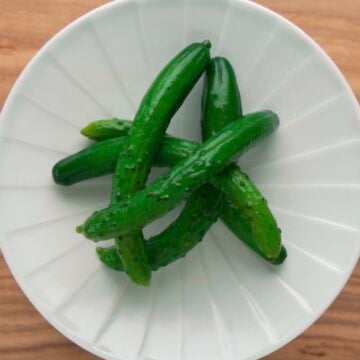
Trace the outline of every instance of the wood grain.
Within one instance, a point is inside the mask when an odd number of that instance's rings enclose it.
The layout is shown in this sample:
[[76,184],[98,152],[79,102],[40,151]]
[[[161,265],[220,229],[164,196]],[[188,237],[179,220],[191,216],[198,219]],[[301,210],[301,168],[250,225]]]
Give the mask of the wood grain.
[[[55,33],[74,19],[93,8],[107,2],[102,0],[0,0],[0,106],[4,103],[6,97],[14,82],[25,65],[41,46]],[[306,31],[330,54],[344,74],[359,99],[360,95],[360,23],[358,19],[360,14],[360,0],[294,0],[290,1],[280,0],[258,0],[258,2],[282,14]],[[20,290],[5,264],[4,259],[0,256],[0,360],[97,359],[70,342],[50,326],[35,310]],[[302,335],[282,349],[267,357],[268,360],[312,360],[322,358],[329,360],[355,360],[360,353],[360,265],[358,265],[350,280],[339,297],[321,319]]]

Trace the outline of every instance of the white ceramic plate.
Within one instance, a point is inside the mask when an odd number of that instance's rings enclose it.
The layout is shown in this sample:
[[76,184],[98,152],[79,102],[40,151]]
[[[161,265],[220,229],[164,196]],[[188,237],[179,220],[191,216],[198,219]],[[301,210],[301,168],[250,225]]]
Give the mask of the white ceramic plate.
[[[261,357],[284,345],[315,321],[334,299],[348,278],[359,256],[360,152],[359,109],[352,92],[335,66],[323,51],[299,29],[271,11],[248,1],[172,0],[116,1],[93,11],[67,27],[50,41],[30,63],[15,85],[5,105],[1,120],[0,169],[0,223],[2,247],[11,271],[27,296],[46,319],[71,340],[103,358],[129,360],[187,360],[252,359]],[[94,244],[75,234],[74,227],[95,209],[106,205],[109,197],[109,178],[65,188],[56,187],[51,180],[51,168],[56,161],[84,146],[86,142],[79,134],[79,128],[94,119],[112,117],[132,118],[138,103],[157,71],[186,44],[206,39],[213,41],[213,54],[227,56],[236,68],[246,112],[269,108],[280,114],[281,126],[276,135],[243,157],[240,162],[264,193],[280,224],[289,255],[283,267],[271,267],[247,250],[221,223],[217,223],[198,247],[186,258],[156,273],[150,290],[130,285],[125,277],[102,267],[94,254]],[[199,85],[169,127],[169,133],[186,138],[199,138]],[[147,232],[159,230],[164,224],[158,222]]]

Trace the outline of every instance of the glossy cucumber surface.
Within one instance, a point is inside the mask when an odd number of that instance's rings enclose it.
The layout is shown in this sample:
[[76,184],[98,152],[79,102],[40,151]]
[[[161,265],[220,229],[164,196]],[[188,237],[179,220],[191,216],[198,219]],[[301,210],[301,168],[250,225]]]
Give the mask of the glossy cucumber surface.
[[[241,101],[235,74],[231,65],[225,58],[213,58],[207,69],[203,89],[201,126],[203,142],[205,141],[232,121],[242,116]],[[200,188],[193,192],[181,214],[170,226],[176,228],[178,233],[184,240],[184,245],[190,242],[192,246],[184,246],[184,250],[190,249],[202,240],[203,237],[213,224],[217,220],[222,201],[224,197],[223,193],[208,185],[202,185]],[[170,248],[174,239],[168,238],[168,244]],[[194,228],[194,220],[197,224]]]
[[[124,120],[110,120],[107,136],[111,139],[94,144],[83,150],[62,160],[55,165],[53,169],[53,175],[54,179],[58,184],[65,185],[69,185],[92,178],[113,173],[119,152],[124,142],[124,138],[111,138],[121,134],[117,130]],[[167,136],[163,140],[161,148],[160,148],[154,161],[154,166],[165,166],[169,167],[173,166],[178,162],[188,157],[200,146],[196,143]],[[218,180],[218,186],[222,186],[223,190],[230,195],[235,192],[236,203],[245,204],[254,196],[258,199],[261,199],[261,194],[252,183],[253,190],[248,194],[244,192],[245,188],[243,186],[237,187],[236,184],[244,180],[245,184],[252,181],[247,179],[246,175],[241,172],[232,170],[234,174],[234,180],[231,176],[223,180],[221,185]],[[242,239],[249,238],[251,232],[250,228],[242,237],[244,218],[239,219],[238,231],[236,228],[236,221],[232,220],[232,226],[230,227],[236,235]],[[260,201],[260,205],[263,209],[264,214],[270,212],[266,204]],[[280,240],[280,235],[274,226],[274,221],[272,226],[275,230],[274,235]],[[227,224],[226,216],[223,211],[221,215],[222,220]],[[264,256],[257,245],[256,247],[260,255]],[[102,130],[101,125],[94,128],[100,128],[100,134]],[[227,183],[231,189],[228,192]],[[216,178],[223,179],[223,176]]]
[[[145,244],[150,261],[151,270],[157,270],[161,267],[165,266],[183,257],[200,242],[209,228],[217,218],[217,213],[207,211],[213,205],[219,206],[221,203],[214,203],[214,199],[207,196],[210,186],[205,184],[199,191],[193,193],[190,198],[184,209],[177,219],[161,233],[148,239]],[[115,246],[110,248],[97,248],[97,252],[100,259],[106,265],[115,270],[123,271],[123,264],[117,255]],[[186,228],[186,233],[180,232]],[[191,206],[189,210],[189,202]]]
[[[145,186],[150,169],[167,127],[172,117],[183,102],[206,68],[210,59],[210,42],[195,43],[188,46],[172,59],[157,76],[143,98],[127,136],[114,171],[111,201],[112,206],[130,197]],[[149,285],[151,276],[151,270],[144,243],[142,231],[134,228],[132,232],[124,233],[115,239],[118,253],[129,276],[135,283],[142,285]]]
[[212,182],[211,178],[222,171],[233,159],[270,134],[279,126],[278,116],[270,111],[265,111],[244,116],[240,121],[234,121],[203,144],[186,159],[181,162],[146,188],[135,195],[130,199],[97,212],[90,216],[83,226],[76,228],[88,238],[94,240],[104,240],[142,227],[161,216],[174,207],[182,200],[188,198],[191,192],[201,185],[208,181]]

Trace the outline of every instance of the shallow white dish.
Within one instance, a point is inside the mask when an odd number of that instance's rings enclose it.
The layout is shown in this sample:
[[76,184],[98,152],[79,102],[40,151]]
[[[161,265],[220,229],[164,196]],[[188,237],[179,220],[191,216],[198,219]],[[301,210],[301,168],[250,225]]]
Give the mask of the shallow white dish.
[[[28,65],[11,92],[1,115],[0,170],[0,215],[1,245],[9,267],[26,295],[43,316],[62,333],[79,345],[103,358],[129,360],[184,360],[255,359],[274,351],[298,335],[317,319],[335,298],[345,283],[358,259],[360,247],[358,205],[360,201],[360,169],[358,165],[360,150],[359,108],[352,92],[340,73],[324,52],[300,30],[280,16],[254,3],[240,0],[162,0],[140,1],[116,1],[92,11],[64,29],[49,42]],[[240,163],[263,191],[280,224],[289,255],[282,267],[272,267],[251,253],[219,221],[211,230],[202,243],[183,260],[154,273],[152,288],[145,289],[129,284],[126,277],[101,267],[94,253],[95,245],[74,233],[74,227],[93,211],[106,205],[109,197],[109,178],[67,188],[56,187],[51,180],[51,167],[59,159],[83,147],[87,143],[79,134],[79,128],[94,119],[110,117],[132,118],[138,103],[154,76],[164,63],[186,44],[206,39],[213,41],[212,54],[226,56],[232,61],[238,76],[245,112],[269,108],[279,114],[282,126],[275,135],[242,158]],[[199,100],[201,87],[197,86],[171,124],[168,132],[180,137],[199,139]],[[159,230],[164,224],[158,221],[149,231]]]

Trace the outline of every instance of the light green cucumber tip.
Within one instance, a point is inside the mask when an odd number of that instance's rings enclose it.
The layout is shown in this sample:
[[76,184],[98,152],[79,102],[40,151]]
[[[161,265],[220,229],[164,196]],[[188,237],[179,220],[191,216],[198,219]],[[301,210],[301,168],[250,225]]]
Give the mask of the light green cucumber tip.
[[91,123],[87,125],[80,130],[80,132],[83,136],[90,137],[91,137],[92,129],[92,123]]
[[83,225],[80,225],[76,227],[75,231],[80,234],[82,234],[84,232],[84,228]]

